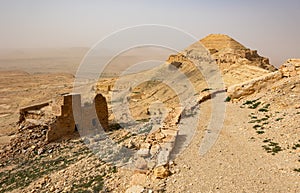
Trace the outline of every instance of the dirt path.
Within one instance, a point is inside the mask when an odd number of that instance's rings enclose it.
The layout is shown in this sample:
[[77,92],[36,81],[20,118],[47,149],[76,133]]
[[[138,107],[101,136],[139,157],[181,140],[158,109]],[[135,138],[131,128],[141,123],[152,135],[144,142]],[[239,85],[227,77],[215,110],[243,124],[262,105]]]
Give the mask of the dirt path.
[[[275,155],[268,154],[262,147],[261,137],[255,131],[249,121],[249,115],[253,110],[246,108],[240,108],[240,104],[227,103],[226,116],[223,128],[221,132],[218,140],[209,152],[202,157],[199,154],[199,149],[207,123],[203,122],[199,124],[199,129],[189,147],[180,155],[174,160],[175,164],[174,169],[175,173],[167,179],[167,184],[166,188],[167,192],[300,192],[300,174],[292,169],[295,164],[288,159],[288,152],[281,152]],[[201,107],[201,120],[208,120],[210,115],[210,107],[209,102],[204,102]]]

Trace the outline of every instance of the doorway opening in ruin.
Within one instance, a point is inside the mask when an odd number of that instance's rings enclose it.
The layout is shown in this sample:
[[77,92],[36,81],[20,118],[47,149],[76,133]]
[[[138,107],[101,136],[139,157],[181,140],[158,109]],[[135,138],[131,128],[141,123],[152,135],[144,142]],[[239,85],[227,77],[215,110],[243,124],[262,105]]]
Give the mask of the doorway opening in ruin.
[[78,124],[75,124],[75,126],[74,131],[77,132],[78,132]]

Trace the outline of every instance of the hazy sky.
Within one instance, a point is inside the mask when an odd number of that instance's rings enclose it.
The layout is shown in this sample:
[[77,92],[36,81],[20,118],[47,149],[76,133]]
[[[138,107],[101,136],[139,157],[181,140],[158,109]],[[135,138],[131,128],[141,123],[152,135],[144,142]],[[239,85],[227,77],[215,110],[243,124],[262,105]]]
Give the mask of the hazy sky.
[[144,24],[160,24],[173,26],[184,30],[192,34],[200,39],[211,33],[223,33],[229,35],[251,49],[257,49],[259,53],[270,58],[273,63],[277,64],[289,58],[296,57],[300,58],[300,10],[300,0],[250,0],[246,1],[240,0],[180,0],[106,0],[4,0],[0,0],[0,48],[54,47],[66,47],[91,46],[104,37],[117,30],[135,25]]

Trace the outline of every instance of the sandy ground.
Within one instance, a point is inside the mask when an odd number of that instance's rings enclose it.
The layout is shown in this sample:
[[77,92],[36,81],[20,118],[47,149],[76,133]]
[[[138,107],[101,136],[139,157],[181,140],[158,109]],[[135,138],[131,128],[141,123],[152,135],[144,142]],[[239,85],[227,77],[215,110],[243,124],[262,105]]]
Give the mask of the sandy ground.
[[[206,127],[205,122],[199,125],[199,130],[192,143],[179,157],[175,159],[176,166],[173,167],[176,173],[166,180],[166,192],[299,192],[300,188],[299,180],[300,174],[292,170],[300,166],[296,151],[291,151],[287,149],[275,155],[266,152],[262,146],[264,144],[263,140],[267,138],[274,138],[274,134],[270,132],[266,132],[266,134],[260,135],[252,128],[252,124],[247,122],[251,120],[248,116],[255,111],[245,108],[240,108],[240,104],[228,104],[226,111],[226,118],[220,135],[218,140],[210,151],[203,156],[199,156],[199,147],[203,137],[203,128]],[[203,110],[202,119],[207,121],[209,113],[206,113],[209,107],[206,103],[202,105]]]

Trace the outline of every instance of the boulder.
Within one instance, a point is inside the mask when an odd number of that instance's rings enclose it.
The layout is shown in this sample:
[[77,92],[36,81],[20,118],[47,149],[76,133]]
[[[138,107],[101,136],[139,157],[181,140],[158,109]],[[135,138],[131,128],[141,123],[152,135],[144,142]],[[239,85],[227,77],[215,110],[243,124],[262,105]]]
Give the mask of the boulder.
[[280,71],[276,71],[251,80],[249,81],[244,82],[240,84],[234,85],[229,87],[227,91],[228,96],[232,99],[238,99],[244,96],[250,95],[256,92],[279,80],[282,78],[282,74]]
[[159,166],[155,168],[154,171],[154,176],[157,178],[162,179],[166,178],[171,174],[168,168],[169,167],[163,166]]

